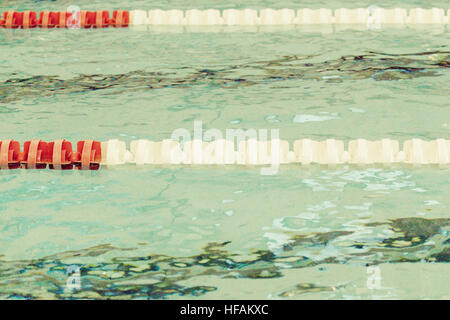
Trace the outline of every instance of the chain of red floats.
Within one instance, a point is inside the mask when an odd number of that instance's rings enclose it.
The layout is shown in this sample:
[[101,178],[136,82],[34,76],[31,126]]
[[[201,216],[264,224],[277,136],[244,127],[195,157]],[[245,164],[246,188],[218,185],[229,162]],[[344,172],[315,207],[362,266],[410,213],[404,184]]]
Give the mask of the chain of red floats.
[[15,169],[19,168],[30,169],[46,169],[48,164],[50,169],[60,169],[64,170],[76,168],[82,170],[99,170],[101,159],[101,143],[97,141],[89,140],[78,141],[76,151],[72,149],[71,142],[64,140],[56,140],[52,142],[45,142],[38,139],[29,141],[25,141],[22,151],[20,142],[12,140],[6,140],[0,141],[0,169]]
[[78,19],[79,26],[82,28],[97,28],[118,27],[126,27],[129,25],[130,17],[129,11],[123,10],[114,10],[111,19],[109,12],[104,10],[100,10],[98,11],[79,11],[79,17],[75,17],[72,12],[61,11],[57,12],[49,11],[43,11],[38,14],[34,11],[27,11],[23,12],[11,11],[4,12],[3,19],[0,16],[0,27],[15,29],[20,28],[34,28],[38,27],[45,28],[66,28],[75,25]]

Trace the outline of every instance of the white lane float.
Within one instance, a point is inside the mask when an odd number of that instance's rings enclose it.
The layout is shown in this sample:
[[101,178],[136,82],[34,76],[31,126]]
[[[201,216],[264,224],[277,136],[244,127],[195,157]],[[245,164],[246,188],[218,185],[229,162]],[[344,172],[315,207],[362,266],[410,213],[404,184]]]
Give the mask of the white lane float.
[[424,25],[431,24],[444,25],[449,23],[450,9],[446,11],[442,8],[433,8],[429,9],[419,8],[391,8],[370,7],[366,8],[340,8],[333,10],[325,8],[313,9],[308,8],[294,9],[285,8],[281,9],[264,8],[259,10],[249,9],[227,9],[222,11],[215,9],[208,9],[204,10],[192,9],[184,11],[176,9],[167,10],[153,9],[148,11],[140,10],[130,10],[130,25],[151,25],[206,26],[216,25],[239,26],[250,26],[259,25],[263,26],[280,25],[320,25],[325,24],[350,25],[354,24],[365,25],[379,24],[384,25],[396,24],[403,25]]

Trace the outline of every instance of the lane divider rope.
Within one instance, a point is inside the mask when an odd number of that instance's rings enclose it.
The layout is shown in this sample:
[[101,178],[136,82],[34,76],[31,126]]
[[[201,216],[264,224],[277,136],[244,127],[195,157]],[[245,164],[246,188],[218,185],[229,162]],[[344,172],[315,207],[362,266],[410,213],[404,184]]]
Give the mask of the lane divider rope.
[[390,24],[410,25],[435,24],[445,25],[450,23],[450,9],[436,8],[427,9],[421,8],[406,9],[402,8],[394,8],[390,9],[375,7],[351,9],[342,8],[334,10],[324,8],[318,9],[281,9],[277,10],[268,8],[259,10],[247,9],[229,9],[221,11],[216,9],[199,10],[193,9],[184,11],[175,9],[169,10],[152,9],[148,11],[142,10],[114,10],[111,18],[107,10],[90,11],[82,10],[76,13],[61,11],[57,12],[49,11],[43,11],[38,14],[33,11],[20,12],[11,10],[3,13],[3,19],[0,18],[0,26],[7,28],[65,28],[73,26],[78,23],[80,28],[128,27],[134,25],[198,25],[202,26],[209,25],[245,26],[260,25],[312,25],[335,24],[363,24],[369,26],[373,25]]
[[111,166],[132,163],[139,165],[150,164],[211,164],[224,165],[228,164],[249,165],[262,165],[296,163],[307,165],[314,163],[327,165],[348,164],[360,164],[358,165],[404,163],[418,165],[436,164],[443,165],[450,163],[450,140],[440,139],[428,141],[417,139],[406,140],[403,144],[404,149],[400,150],[398,141],[389,139],[383,139],[376,141],[371,141],[360,139],[349,141],[347,150],[345,150],[343,141],[332,139],[321,141],[303,139],[294,141],[292,150],[288,141],[276,139],[268,141],[260,141],[252,138],[238,142],[236,151],[234,141],[221,139],[210,142],[199,140],[186,141],[182,146],[178,141],[168,139],[157,142],[144,139],[131,141],[129,151],[124,141],[113,139],[103,142],[91,140],[78,141],[74,151],[71,142],[63,139],[47,142],[37,139],[24,142],[22,151],[20,142],[9,139],[0,141],[0,170],[21,168],[28,169],[42,169],[47,168],[61,170],[73,169],[88,170],[98,170],[101,165]]
[[121,10],[117,10],[113,11],[111,19],[108,11],[102,10],[92,12],[90,11],[80,11],[79,15],[75,15],[71,12],[62,11],[58,12],[48,11],[43,11],[38,14],[33,11],[17,12],[19,11],[7,11],[3,13],[3,19],[0,18],[0,26],[6,28],[14,29],[21,28],[34,28],[38,27],[45,28],[66,28],[74,26],[78,23],[81,28],[94,28],[117,27],[126,27],[129,25],[130,15],[129,11]]

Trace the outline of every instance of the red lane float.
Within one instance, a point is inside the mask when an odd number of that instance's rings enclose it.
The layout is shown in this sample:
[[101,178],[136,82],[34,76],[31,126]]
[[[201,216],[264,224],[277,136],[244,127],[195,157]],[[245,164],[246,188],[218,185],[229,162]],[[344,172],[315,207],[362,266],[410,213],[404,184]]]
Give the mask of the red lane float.
[[104,28],[109,26],[109,20],[110,22],[109,16],[109,12],[107,11],[97,10],[99,11],[96,11],[95,21],[94,28]]
[[17,23],[18,17],[17,12],[11,11],[7,11],[9,12],[4,12],[4,17],[3,26],[7,28],[18,28],[18,24]]
[[16,141],[12,140],[4,140],[0,142],[0,169],[15,169],[20,167],[20,143]]
[[73,152],[71,142],[61,139],[48,143],[38,139],[24,142],[22,153],[19,141],[9,140],[0,141],[0,170],[21,168],[28,169],[45,169],[48,165],[50,169],[61,170],[73,169],[74,165],[77,169],[84,170],[98,170],[101,162],[101,142],[91,140],[79,141],[77,144],[77,151]]
[[60,12],[44,11],[39,13],[39,20],[37,21],[37,25],[42,28],[66,28],[70,22],[75,23],[71,20],[72,16],[72,12]]
[[101,158],[101,143],[97,141],[89,140],[79,141],[77,144],[77,152],[72,153],[72,162],[77,169],[86,170],[98,170],[100,166]]
[[113,18],[110,24],[115,27],[127,27],[129,24],[129,12],[124,10],[116,10],[114,11],[113,12]]
[[22,27],[25,28],[33,28],[37,27],[37,16],[36,12],[30,11],[26,11],[23,13],[22,20]]
[[37,27],[46,28],[65,28],[75,26],[79,23],[79,27],[84,28],[106,28],[110,26],[115,27],[128,27],[130,20],[130,15],[129,11],[123,10],[116,10],[114,11],[111,19],[108,11],[104,10],[92,11],[88,11],[82,10],[75,16],[70,12],[62,11],[58,12],[48,11],[43,11],[38,14],[33,11],[18,12],[16,11],[7,11],[3,13],[3,19],[0,19],[0,26],[6,28],[12,29],[23,28],[33,28]]
[[72,169],[73,165],[71,160],[72,154],[72,143],[62,139],[61,140],[57,140],[48,144],[49,158],[51,161],[49,164],[49,169],[64,170]]
[[20,158],[22,167],[26,169],[46,169],[49,158],[48,160],[48,143],[41,141],[43,140],[35,139],[30,141],[26,141],[24,144],[24,150]]
[[40,12],[39,17],[38,26],[42,28],[54,28],[56,24],[55,12],[46,11],[42,11],[44,12]]
[[80,16],[80,27],[83,28],[101,28],[108,27],[109,25],[109,12],[107,11],[103,11],[99,10],[99,11],[92,12],[88,11],[81,11]]
[[34,28],[38,25],[37,16],[36,12],[32,11],[19,12],[13,11],[7,11],[9,12],[4,12],[4,23],[2,23],[3,26],[7,28]]

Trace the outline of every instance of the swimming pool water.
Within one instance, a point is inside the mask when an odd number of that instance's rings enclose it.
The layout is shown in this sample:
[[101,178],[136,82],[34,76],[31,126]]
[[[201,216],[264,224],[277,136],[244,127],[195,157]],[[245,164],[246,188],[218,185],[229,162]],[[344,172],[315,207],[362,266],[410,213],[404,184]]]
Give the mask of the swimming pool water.
[[[339,166],[335,167],[284,165],[275,176],[261,176],[258,167],[232,166],[125,166],[93,172],[0,171],[0,298],[148,298],[153,299],[208,298],[238,299],[243,298],[296,299],[309,298],[347,299],[366,298],[449,298],[449,167],[423,166]],[[450,115],[448,97],[450,40],[447,26],[406,28],[384,27],[379,30],[332,26],[328,27],[256,28],[141,28],[90,30],[0,30],[0,137],[23,141],[38,137],[50,141],[59,137],[74,141],[90,138],[104,140],[167,139],[177,127],[192,130],[194,120],[202,120],[204,128],[280,129],[280,138],[292,142],[303,137],[320,140],[332,137],[340,140],[393,138],[402,141],[416,137],[428,140],[449,137]],[[294,2],[235,3],[222,7],[206,2],[191,3],[189,7],[175,1],[152,3],[152,7],[168,8],[300,7]],[[150,9],[146,2],[125,3],[80,2],[80,8]],[[82,290],[69,291],[66,286],[67,268],[73,264],[81,268]],[[43,10],[41,1],[30,4],[7,2],[6,8]],[[66,9],[67,2],[48,2],[45,9]],[[382,280],[374,287],[368,284],[376,273]],[[401,7],[427,6],[422,2],[410,2]],[[332,8],[345,7],[342,2],[326,5]],[[351,6],[362,7],[369,5],[362,1]],[[385,7],[400,6],[394,2],[387,2]]]

